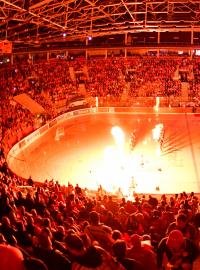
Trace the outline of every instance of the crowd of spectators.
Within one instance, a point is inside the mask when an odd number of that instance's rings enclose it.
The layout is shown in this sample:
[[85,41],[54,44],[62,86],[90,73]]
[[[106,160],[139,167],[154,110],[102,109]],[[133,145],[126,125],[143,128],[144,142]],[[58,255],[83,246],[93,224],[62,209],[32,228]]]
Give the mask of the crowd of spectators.
[[[180,59],[134,58],[129,60],[121,58],[99,59],[92,59],[88,61],[82,59],[71,61],[62,60],[33,64],[12,66],[1,72],[1,135],[0,170],[0,269],[18,270],[27,269],[65,269],[86,270],[90,269],[121,270],[126,269],[161,270],[164,264],[166,269],[189,270],[199,255],[199,229],[200,225],[199,198],[193,193],[189,194],[183,193],[170,196],[164,195],[160,198],[135,195],[131,201],[124,198],[120,200],[112,196],[97,194],[89,196],[78,186],[61,186],[58,182],[48,181],[42,184],[34,183],[29,179],[27,189],[27,182],[9,171],[6,162],[5,155],[13,145],[35,129],[35,116],[13,100],[13,96],[26,92],[47,110],[46,121],[58,115],[53,104],[59,99],[67,99],[71,92],[77,92],[80,81],[84,81],[86,87],[87,95],[104,96],[110,95],[119,98],[123,93],[125,86],[130,83],[130,96],[154,96],[158,94],[179,96],[181,80],[172,80],[178,65],[187,66],[187,62],[182,63]],[[194,79],[193,83],[196,95],[199,86],[198,63],[194,61]],[[70,66],[74,68],[75,73],[84,68],[82,75],[73,80],[69,70]]]
[[36,127],[35,123],[36,123],[38,115],[34,115],[27,109],[23,107],[12,98],[15,96],[24,93],[28,94],[31,98],[41,105],[45,109],[45,113],[43,116],[44,120],[53,119],[57,114],[54,103],[61,98],[67,98],[68,93],[74,90],[74,86],[70,79],[69,72],[69,62],[60,63],[52,61],[51,63],[41,63],[33,65],[30,64],[26,65],[15,65],[8,68],[1,72],[2,79],[1,80],[1,100],[2,108],[1,130],[3,149],[7,152],[12,146],[12,145],[33,131]]
[[9,98],[1,98],[1,133],[0,137],[1,145],[5,153],[9,153],[8,152],[15,143],[19,141],[34,130],[34,116],[25,108],[13,101],[8,97]]
[[155,58],[149,57],[145,59],[139,59],[137,58],[131,61],[129,61],[128,66],[129,66],[128,71],[126,75],[127,79],[130,83],[130,95],[133,96],[153,97],[157,96],[168,97],[172,95],[175,96],[181,96],[181,81],[179,80],[175,81],[173,78],[179,63],[178,59],[169,59]]
[[[171,95],[180,96],[180,89],[181,77],[175,83],[174,74],[179,66],[184,68],[193,66],[195,77],[195,83],[199,83],[198,74],[198,60],[188,61],[180,60],[180,58],[168,58],[162,57],[160,58],[147,56],[145,57],[134,57],[126,59],[122,57],[117,58],[113,57],[105,59],[101,58],[96,58],[88,60],[81,58],[70,60],[60,59],[44,62],[32,64],[12,65],[7,69],[0,73],[1,78],[1,86],[7,94],[15,95],[23,92],[30,93],[34,93],[33,97],[38,93],[45,92],[53,101],[66,98],[70,92],[78,91],[79,82],[84,82],[87,92],[92,93],[96,96],[103,96],[112,95],[118,97],[122,94],[127,82],[131,83],[130,92],[130,96],[154,96],[158,93],[162,96],[169,96]],[[146,91],[141,90],[148,84]],[[152,89],[147,88],[153,83]],[[70,68],[74,71],[70,75]]]
[[[180,59],[174,59],[151,57],[133,57],[129,59],[112,57],[107,59],[97,58],[87,60],[83,58],[78,58],[70,61],[62,59],[55,60],[33,64],[13,65],[1,73],[1,85],[7,93],[16,94],[14,95],[24,92],[32,92],[34,89],[34,94],[43,92],[47,93],[53,100],[66,97],[69,93],[77,90],[80,81],[84,81],[87,92],[94,91],[96,96],[104,96],[109,95],[120,96],[122,93],[127,82],[131,82],[132,86],[130,90],[130,96],[133,91],[138,95],[141,87],[149,83],[155,83],[160,86],[161,95],[168,96],[172,94],[179,95],[180,86],[172,85],[174,73],[176,70],[178,65],[182,64]],[[156,87],[155,89],[142,94],[145,96],[155,95],[158,90]],[[73,79],[69,70],[71,66],[75,74]]]

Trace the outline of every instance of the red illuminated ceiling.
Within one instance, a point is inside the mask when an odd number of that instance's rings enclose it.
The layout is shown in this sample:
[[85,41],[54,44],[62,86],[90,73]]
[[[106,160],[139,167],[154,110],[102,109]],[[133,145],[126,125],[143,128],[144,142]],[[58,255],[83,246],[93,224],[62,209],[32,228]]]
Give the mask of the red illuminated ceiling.
[[[91,34],[93,37],[100,36],[151,31],[161,32],[168,31],[200,31],[200,1],[196,0],[191,1],[181,0],[158,1],[154,0],[151,1],[111,0],[44,0],[0,0],[0,40],[8,39],[13,42],[14,46],[22,44],[29,46],[36,46],[44,44],[49,44],[57,42],[62,42],[67,40],[84,39]],[[62,37],[65,32],[66,37]]]

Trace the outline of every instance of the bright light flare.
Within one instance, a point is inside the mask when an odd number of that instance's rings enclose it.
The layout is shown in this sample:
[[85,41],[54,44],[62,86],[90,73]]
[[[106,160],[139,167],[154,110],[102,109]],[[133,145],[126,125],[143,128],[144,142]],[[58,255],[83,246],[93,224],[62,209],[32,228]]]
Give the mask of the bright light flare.
[[129,194],[130,182],[132,174],[132,170],[133,166],[131,166],[128,162],[128,158],[124,152],[124,156],[119,155],[119,152],[117,147],[113,146],[109,146],[105,148],[104,153],[104,164],[102,168],[100,173],[101,177],[100,176],[102,186],[108,191],[111,192],[115,192],[120,188],[122,192],[123,195],[127,195]]
[[128,162],[128,158],[126,153],[125,144],[125,134],[122,129],[118,126],[113,126],[111,129],[111,133],[113,137],[114,141],[114,144],[106,147],[104,151],[104,160],[102,168],[100,173],[101,175],[102,176],[97,177],[101,179],[102,186],[108,191],[115,192],[120,188],[122,192],[124,195],[129,193],[130,181],[130,177],[131,179],[132,172],[129,171],[133,169],[129,167]]
[[104,161],[107,162],[112,162],[113,160],[113,163],[116,159],[115,160],[116,152],[116,151],[114,147],[110,146],[109,146],[105,148],[104,153]]
[[164,125],[161,123],[159,124],[157,124],[153,130],[152,128],[152,136],[154,141],[159,141],[160,137],[161,138],[163,130]]
[[113,128],[112,126],[111,133],[114,139],[116,146],[120,148],[123,148],[125,144],[125,135],[123,131],[120,127],[116,126],[114,126]]

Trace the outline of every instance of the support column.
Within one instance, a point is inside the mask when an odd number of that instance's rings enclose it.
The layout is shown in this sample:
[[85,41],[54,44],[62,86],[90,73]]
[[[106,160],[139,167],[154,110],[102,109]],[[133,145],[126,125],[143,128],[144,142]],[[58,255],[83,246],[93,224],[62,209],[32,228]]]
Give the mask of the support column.
[[[157,43],[160,44],[160,32],[158,32],[158,34]],[[160,55],[160,50],[158,48],[157,53],[157,57],[161,56]]]
[[12,66],[14,62],[14,57],[12,53],[10,59]]
[[191,34],[191,45],[195,44],[194,43],[194,31],[192,29]]
[[[192,29],[191,34],[191,45],[195,44],[194,43],[194,32]],[[191,60],[193,57],[194,50],[190,49],[189,51],[190,57]]]
[[125,53],[124,57],[127,58],[127,48],[125,48]]
[[160,32],[158,32],[158,36],[157,43],[160,44]]
[[125,45],[127,45],[127,36],[128,36],[126,32],[125,34]]

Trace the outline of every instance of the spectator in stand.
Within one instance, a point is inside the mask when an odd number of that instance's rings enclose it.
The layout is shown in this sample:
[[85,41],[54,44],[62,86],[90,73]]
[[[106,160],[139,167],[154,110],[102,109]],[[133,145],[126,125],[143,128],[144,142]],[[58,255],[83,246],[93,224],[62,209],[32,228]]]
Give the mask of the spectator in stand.
[[123,207],[122,205],[119,209],[118,213],[117,218],[120,223],[121,229],[122,232],[126,232],[126,226],[128,218],[128,213],[126,211],[124,206],[126,206],[126,202]]
[[[169,235],[161,240],[158,247],[157,255],[158,269],[164,269],[161,267],[170,267],[170,269],[177,270],[192,270],[192,267],[194,262],[197,258],[199,254],[199,250],[197,246],[190,240],[184,237],[181,231],[179,230],[174,230],[169,233]],[[165,256],[166,260],[163,260]]]
[[33,257],[27,257],[24,261],[24,263],[26,270],[48,270],[48,269],[44,262],[40,260]]
[[25,248],[26,247],[31,247],[32,245],[32,241],[31,234],[30,236],[26,230],[26,228],[23,221],[18,221],[16,225],[16,229],[15,236],[17,240],[17,242],[20,246]]
[[8,245],[3,235],[0,235],[0,269],[3,270],[30,270],[48,270],[47,266],[42,261],[30,256],[26,253],[23,254],[23,252],[19,247],[13,246]]
[[1,219],[0,231],[4,236],[7,242],[11,244],[13,242],[13,238],[16,232],[16,229],[12,226],[9,218],[5,216]]
[[9,245],[4,244],[0,244],[0,269],[3,270],[25,270],[24,259],[22,252],[17,248]]
[[72,263],[72,270],[86,270],[90,269],[101,270],[125,270],[125,268],[110,255],[107,251],[100,247],[95,245],[91,245],[90,241],[91,240],[87,239],[87,244],[80,236],[76,234],[68,234],[66,237],[65,242],[68,250],[70,254],[70,256]]
[[183,214],[178,214],[176,218],[176,221],[171,223],[168,228],[166,234],[167,232],[167,236],[173,230],[179,230],[183,233],[184,237],[185,237],[195,242],[197,238],[198,240],[198,232],[194,225],[193,224],[189,222],[187,215]]
[[69,259],[60,251],[54,248],[50,236],[44,232],[41,232],[39,236],[36,239],[35,237],[33,251],[34,257],[41,259],[47,266],[48,268],[48,270],[55,270],[59,269],[60,270],[64,270],[71,269],[71,263]]
[[114,255],[119,263],[120,263],[124,266],[126,270],[133,270],[131,269],[138,270],[145,270],[140,262],[139,262],[134,259],[129,258],[126,256],[127,246],[125,241],[123,240],[117,240],[113,245],[113,251]]
[[2,216],[6,215],[4,216],[9,216],[10,213],[14,211],[14,207],[12,205],[11,200],[11,196],[9,197],[10,196],[5,196],[4,200],[3,197],[0,203],[1,205],[0,215]]
[[110,211],[109,210],[106,214],[106,217],[104,222],[105,224],[106,225],[112,228],[112,230],[120,230],[121,232],[122,228],[122,227],[120,223],[113,213]]
[[144,217],[143,213],[133,213],[135,214],[130,214],[127,221],[127,229],[126,229],[129,235],[136,234],[137,234],[141,235],[145,233],[144,221]]
[[122,239],[123,237],[122,233],[118,230],[113,230],[112,235],[113,240],[115,241],[119,239]]
[[137,234],[133,234],[130,239],[131,243],[130,249],[129,247],[127,250],[127,257],[130,258],[134,259],[142,264],[144,270],[145,269],[151,270],[155,270],[157,269],[156,258],[156,254],[152,249],[152,248],[147,247],[145,243],[145,245],[142,244],[142,237]]
[[100,218],[99,214],[95,211],[91,211],[89,215],[89,220],[90,224],[87,226],[86,226],[84,231],[88,236],[92,242],[97,242],[100,246],[108,251],[110,251],[112,248],[113,241],[112,236],[112,229],[109,227],[101,223],[100,222]]

